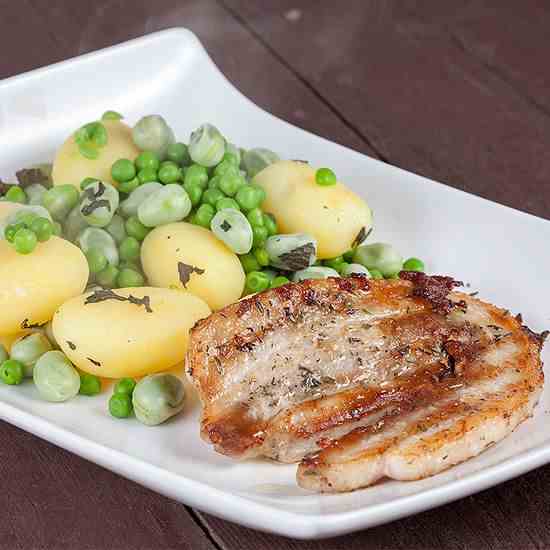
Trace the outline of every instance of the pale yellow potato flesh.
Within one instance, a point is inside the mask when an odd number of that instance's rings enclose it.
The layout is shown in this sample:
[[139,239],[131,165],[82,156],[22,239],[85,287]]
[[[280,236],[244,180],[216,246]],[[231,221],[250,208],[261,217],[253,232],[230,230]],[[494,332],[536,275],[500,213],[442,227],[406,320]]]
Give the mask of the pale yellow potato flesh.
[[[158,227],[149,233],[143,243],[141,251],[141,262],[149,283],[157,287],[174,288],[183,288],[205,300],[213,310],[218,310],[240,298],[245,285],[245,274],[239,259],[225,244],[216,238],[212,232],[204,228],[184,222],[179,222]],[[195,268],[189,275],[189,281],[183,284],[178,267],[179,263]]]
[[47,242],[39,243],[34,251],[27,255],[20,254],[5,240],[0,240],[0,335],[7,335],[19,333],[29,325],[43,324],[50,320],[57,308],[67,300],[82,293],[86,286],[89,275],[88,262],[80,249],[66,240],[53,236]]
[[318,239],[318,259],[329,259],[340,255],[349,250],[362,228],[368,231],[372,225],[372,213],[367,203],[360,197],[340,182],[330,186],[319,186],[315,180],[316,170],[307,164],[293,161],[279,161],[267,167],[255,176],[254,182],[264,189],[267,196],[262,205],[262,209],[273,214],[278,224],[280,233],[306,233]]
[[189,331],[198,320],[210,315],[210,308],[203,300],[185,291],[148,287],[114,289],[117,295],[127,297],[131,295],[139,299],[148,296],[150,311],[143,305],[110,299],[96,303],[84,304],[91,293],[76,297],[62,305],[53,317],[53,330],[55,338],[63,351],[76,367],[86,372],[107,378],[135,377],[166,370],[183,361],[186,352]]
[[111,178],[111,166],[117,159],[126,158],[133,161],[140,152],[133,142],[131,128],[120,121],[102,121],[107,130],[108,140],[106,145],[98,149],[99,155],[97,159],[88,159],[81,154],[74,139],[74,133],[70,135],[57,152],[53,165],[52,178],[54,185],[71,184],[78,187],[83,179],[87,177],[96,178],[104,182],[110,183],[116,186],[118,184]]

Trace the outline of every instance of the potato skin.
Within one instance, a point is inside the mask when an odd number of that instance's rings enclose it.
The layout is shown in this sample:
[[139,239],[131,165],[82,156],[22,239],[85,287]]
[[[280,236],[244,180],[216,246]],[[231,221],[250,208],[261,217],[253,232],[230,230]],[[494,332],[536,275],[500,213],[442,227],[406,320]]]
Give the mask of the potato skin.
[[290,161],[280,161],[270,165],[256,175],[253,181],[265,190],[267,197],[261,208],[275,215],[281,233],[308,233],[318,240],[318,259],[326,259],[338,256],[349,250],[362,228],[368,231],[372,225],[372,213],[366,202],[339,181],[334,185],[325,187],[317,185],[315,181],[315,169],[305,163]]
[[82,293],[86,286],[89,275],[88,264],[84,255],[79,248],[63,239],[53,236],[47,242],[39,243],[36,249],[29,255],[18,254],[11,245],[4,240],[0,241],[0,335],[18,334],[29,325],[42,324],[50,320],[58,307],[67,300]]
[[245,277],[244,271],[237,256],[209,230],[186,222],[179,222],[158,227],[149,233],[142,245],[141,254],[142,266],[150,284],[158,287],[173,288],[184,288],[178,268],[179,262],[198,269],[190,273],[189,280],[185,286],[187,290],[206,301],[213,311],[239,300],[244,289]]
[[97,159],[89,159],[80,154],[78,147],[74,140],[74,133],[70,135],[57,152],[53,163],[52,178],[54,185],[69,184],[79,187],[81,181],[87,177],[92,177],[116,186],[118,184],[111,179],[111,166],[117,159],[124,158],[134,160],[140,151],[133,143],[131,129],[121,121],[107,120],[102,122],[107,130],[108,136],[107,144],[99,150],[99,155]]
[[150,297],[150,311],[138,304],[110,299],[94,303],[84,304],[89,293],[76,297],[62,305],[53,317],[53,333],[62,350],[79,369],[106,378],[135,377],[168,369],[182,361],[186,353],[189,330],[200,319],[210,315],[210,309],[204,301],[185,291],[146,287],[113,290],[117,295],[127,297],[131,295],[137,298]]

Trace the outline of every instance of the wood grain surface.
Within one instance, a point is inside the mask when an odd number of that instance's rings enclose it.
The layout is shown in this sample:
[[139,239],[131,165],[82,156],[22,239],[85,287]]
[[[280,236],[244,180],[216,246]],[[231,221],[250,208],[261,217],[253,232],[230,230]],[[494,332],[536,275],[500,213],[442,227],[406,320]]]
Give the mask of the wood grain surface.
[[[550,32],[550,2],[530,0],[438,0],[401,1],[385,0],[148,0],[0,0],[0,79],[164,28],[186,26],[197,34],[223,72],[253,101],[285,120],[384,161],[545,218],[550,218],[550,66],[547,56]],[[298,542],[252,531],[184,507],[6,424],[0,422],[0,549],[84,550],[88,549],[299,550],[428,549],[519,549],[550,548],[550,466],[452,504],[361,533],[320,542]]]

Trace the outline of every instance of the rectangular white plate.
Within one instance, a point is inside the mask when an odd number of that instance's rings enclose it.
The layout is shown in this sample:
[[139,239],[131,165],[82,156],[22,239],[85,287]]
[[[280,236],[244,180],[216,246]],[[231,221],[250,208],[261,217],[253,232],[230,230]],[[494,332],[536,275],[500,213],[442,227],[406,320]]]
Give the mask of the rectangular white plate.
[[[132,124],[143,114],[158,113],[166,117],[182,140],[203,121],[213,122],[232,141],[244,147],[264,146],[279,152],[282,157],[307,159],[314,165],[329,166],[356,191],[365,196],[375,212],[375,240],[392,242],[405,254],[425,258],[430,272],[452,275],[471,284],[485,299],[522,314],[534,331],[550,327],[550,222],[463,193],[372,159],[301,130],[271,116],[242,96],[220,73],[193,34],[180,29],[165,31],[0,82],[0,176],[9,176],[22,166],[53,157],[55,149],[75,128],[111,109],[124,113]],[[534,417],[522,425],[511,437],[474,459],[437,476],[417,482],[387,482],[351,494],[320,496],[299,489],[294,482],[295,468],[262,461],[238,463],[217,454],[198,437],[199,406],[195,401],[178,420],[152,430],[134,420],[114,421],[107,414],[107,395],[76,399],[66,404],[49,404],[39,400],[31,383],[20,388],[0,387],[0,417],[9,422],[148,487],[194,507],[247,526],[297,538],[320,538],[338,535],[396,519],[479,491],[550,461],[550,432],[546,415],[550,397],[546,390]],[[548,345],[543,356],[550,358]]]

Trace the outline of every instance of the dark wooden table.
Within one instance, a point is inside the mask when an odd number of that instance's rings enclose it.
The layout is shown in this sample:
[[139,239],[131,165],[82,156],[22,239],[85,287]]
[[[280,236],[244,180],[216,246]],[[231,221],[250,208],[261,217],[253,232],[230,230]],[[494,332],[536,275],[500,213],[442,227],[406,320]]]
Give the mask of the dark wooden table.
[[[493,200],[548,218],[550,213],[550,2],[530,0],[459,1],[347,0],[104,0],[0,0],[0,79],[163,28],[184,25],[199,36],[220,68],[251,99],[280,117],[323,136],[388,162]],[[214,550],[291,549],[338,549],[442,548],[447,549],[550,548],[550,465],[464,500],[401,521],[342,538],[319,542],[299,542],[254,532],[184,507],[6,424],[0,422],[0,546],[1,550],[172,549]]]

